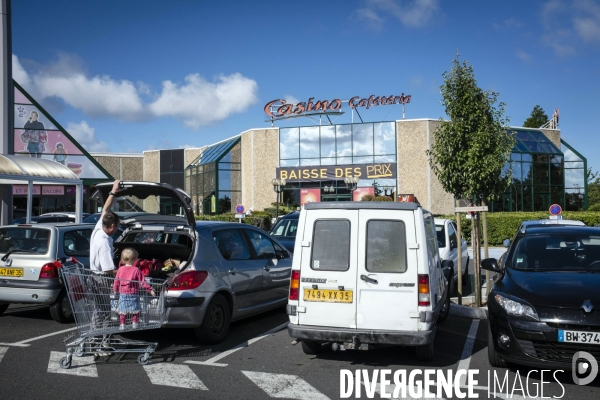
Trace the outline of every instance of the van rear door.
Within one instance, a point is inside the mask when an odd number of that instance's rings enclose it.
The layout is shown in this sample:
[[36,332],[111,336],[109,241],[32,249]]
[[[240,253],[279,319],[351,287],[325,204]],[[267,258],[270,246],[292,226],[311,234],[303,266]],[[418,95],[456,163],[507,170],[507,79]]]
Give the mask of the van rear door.
[[357,329],[367,329],[413,331],[417,331],[418,315],[418,246],[416,238],[415,218],[413,210],[386,210],[383,214],[381,210],[361,209],[359,213],[358,245],[357,286],[356,292],[357,308]]
[[356,301],[357,245],[358,210],[314,209],[307,213],[302,237],[297,237],[296,241],[301,241],[300,245],[301,253],[293,255],[301,258],[299,302],[300,310],[305,309],[298,312],[298,323],[304,325],[350,328],[356,328]]

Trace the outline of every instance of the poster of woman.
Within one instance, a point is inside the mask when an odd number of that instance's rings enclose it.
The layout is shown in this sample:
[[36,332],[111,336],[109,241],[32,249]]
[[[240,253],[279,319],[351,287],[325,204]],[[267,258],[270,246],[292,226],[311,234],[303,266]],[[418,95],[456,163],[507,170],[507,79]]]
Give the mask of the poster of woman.
[[39,115],[37,111],[31,111],[28,119],[24,126],[25,130],[21,135],[21,141],[27,144],[26,148],[32,158],[41,158],[42,153],[45,151],[45,145],[49,139],[43,123],[38,121]]

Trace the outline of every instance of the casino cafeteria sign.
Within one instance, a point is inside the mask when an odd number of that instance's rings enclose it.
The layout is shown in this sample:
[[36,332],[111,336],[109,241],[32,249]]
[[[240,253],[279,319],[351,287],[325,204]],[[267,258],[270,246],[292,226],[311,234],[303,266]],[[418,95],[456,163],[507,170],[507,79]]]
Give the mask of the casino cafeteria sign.
[[[313,102],[314,98],[310,97],[307,102],[300,102],[296,104],[291,104],[283,99],[279,99],[271,101],[264,106],[264,111],[269,117],[274,118],[286,117],[292,114],[299,115],[307,113],[324,113],[330,111],[337,111],[341,109],[343,101],[339,99],[330,100],[320,100]],[[372,106],[399,104],[408,104],[411,100],[411,95],[405,95],[403,93],[399,96],[390,95],[389,97],[385,96],[380,97],[372,95],[367,98],[360,98],[360,96],[355,96],[348,100],[348,104],[351,109],[362,107],[368,109]]]
[[282,167],[276,168],[276,177],[279,179],[284,179],[288,182],[304,182],[317,181],[342,180],[347,177],[356,177],[360,179],[396,179],[396,175],[397,163],[379,163],[377,164],[330,165],[291,167]]

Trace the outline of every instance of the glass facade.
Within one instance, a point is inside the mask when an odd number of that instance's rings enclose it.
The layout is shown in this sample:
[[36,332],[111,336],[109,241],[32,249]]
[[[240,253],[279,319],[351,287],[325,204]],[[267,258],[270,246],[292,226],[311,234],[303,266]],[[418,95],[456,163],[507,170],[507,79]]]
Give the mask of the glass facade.
[[196,214],[221,214],[235,211],[235,206],[241,203],[241,140],[239,136],[216,144],[205,149],[200,156],[185,169],[185,190],[191,197],[194,210]]
[[587,161],[582,156],[574,151],[562,140],[562,149],[558,149],[540,130],[515,129],[516,144],[511,155],[511,161],[513,169],[513,179],[508,191],[498,200],[491,204],[491,211],[547,211],[552,204],[559,204],[565,210],[576,210],[586,208],[585,166]]
[[[280,167],[336,165],[384,163],[388,162],[396,163],[396,123],[392,122],[386,122],[281,128],[279,132],[280,157],[279,162]],[[343,180],[332,181],[288,183],[282,194],[282,203],[294,206],[300,206],[301,189],[319,189],[321,194],[320,201],[352,201],[352,192],[347,189]],[[360,179],[357,187],[374,187],[376,194],[383,195],[387,194],[391,195],[396,192],[396,179]]]
[[561,139],[561,149],[564,155],[565,187],[565,203],[563,208],[570,211],[585,210],[588,206],[586,171],[587,171],[587,160],[566,142]]

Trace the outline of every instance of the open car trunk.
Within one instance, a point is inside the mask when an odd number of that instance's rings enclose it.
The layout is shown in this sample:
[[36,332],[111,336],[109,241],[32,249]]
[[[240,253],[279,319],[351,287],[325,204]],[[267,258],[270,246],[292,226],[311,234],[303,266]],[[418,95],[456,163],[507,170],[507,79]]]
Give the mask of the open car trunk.
[[[138,259],[147,261],[146,265],[140,268],[144,274],[153,278],[160,278],[167,279],[172,276],[178,271],[185,269],[190,264],[193,257],[194,249],[194,238],[183,232],[141,231],[128,231],[121,240],[113,242],[115,263],[118,265],[121,256],[121,252],[126,248],[132,248],[138,252]],[[148,271],[144,270],[148,267]]]

